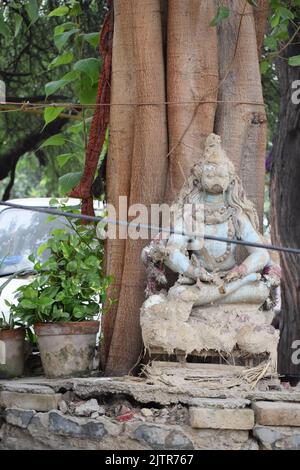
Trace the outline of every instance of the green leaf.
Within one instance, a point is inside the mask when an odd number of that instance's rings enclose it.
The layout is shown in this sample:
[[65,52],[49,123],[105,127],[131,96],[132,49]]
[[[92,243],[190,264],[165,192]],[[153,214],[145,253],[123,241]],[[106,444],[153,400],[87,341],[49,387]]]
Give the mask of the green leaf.
[[81,88],[79,95],[79,99],[81,104],[95,104],[96,100],[97,92],[97,88],[98,90],[97,83],[94,87],[88,86],[90,87],[86,86]]
[[65,86],[69,83],[62,79],[60,80],[49,82],[45,84],[45,88],[46,98],[52,94],[54,94],[56,91]]
[[276,25],[277,27],[280,21],[280,15],[278,14],[276,14],[272,16],[271,21],[271,25],[273,29],[274,27],[275,29]]
[[0,34],[4,36],[6,38],[8,38],[10,35],[11,34],[10,29],[2,16],[0,16]]
[[30,254],[28,257],[28,260],[34,263],[35,262],[35,258],[34,254]]
[[210,26],[216,26],[224,20],[228,18],[230,14],[230,11],[228,7],[226,7],[222,6],[218,8],[217,14],[214,19],[210,22]]
[[92,84],[97,83],[99,79],[99,75],[101,64],[99,59],[93,58],[88,58],[86,59],[82,59],[76,62],[73,67],[74,70],[79,71],[87,75],[91,80]]
[[83,104],[93,104],[96,102],[96,98],[97,94],[98,84],[96,83],[95,82],[93,86],[91,86],[91,82],[89,77],[87,75],[83,74],[81,80],[75,83],[75,88],[76,92],[79,96],[80,103]]
[[75,272],[77,269],[77,265],[76,261],[71,261],[67,263],[66,269],[70,272]]
[[38,300],[38,304],[39,306],[43,306],[43,307],[52,305],[55,301],[49,297],[40,297]]
[[82,122],[75,124],[69,127],[68,126],[68,131],[69,131],[74,134],[79,134],[82,130],[83,132],[83,120]]
[[69,12],[69,7],[65,6],[61,6],[61,7],[56,8],[49,13],[48,16],[49,17],[59,17],[67,15]]
[[46,97],[47,97],[53,94],[60,89],[74,81],[78,78],[78,73],[74,71],[71,71],[63,76],[62,79],[55,81],[49,82],[45,85],[45,89]]
[[50,63],[48,68],[51,69],[55,68],[59,66],[68,64],[72,62],[74,58],[74,56],[72,52],[66,52],[63,54],[58,56]]
[[285,7],[281,7],[277,8],[277,14],[279,14],[284,20],[287,19],[293,19],[294,17],[294,13],[293,15],[292,11]]
[[288,64],[291,66],[295,67],[296,66],[300,66],[300,55],[296,55],[298,56],[293,56],[289,58]]
[[257,0],[247,0],[249,4],[255,7],[259,7],[258,6]]
[[266,74],[266,73],[268,70],[270,66],[270,64],[268,60],[263,60],[262,62],[261,60],[260,67],[260,71],[262,75]]
[[29,1],[25,6],[25,7],[27,14],[31,21],[31,24],[35,23],[37,20],[39,16],[39,9],[38,5],[37,0],[29,0]]
[[102,164],[105,157],[108,152],[109,140],[109,128],[108,126],[105,133],[105,137],[104,141],[100,155],[99,160],[100,165]]
[[46,107],[44,111],[44,116],[45,126],[57,118],[61,113],[64,109],[64,107]]
[[65,22],[65,23],[57,25],[54,29],[54,37],[55,37],[67,30],[74,29],[74,26],[76,29],[78,25],[76,23],[72,22]]
[[267,47],[272,50],[276,50],[277,48],[277,39],[273,36],[269,36],[264,39],[264,45]]
[[65,74],[62,78],[62,80],[65,80],[69,82],[73,81],[79,78],[80,77],[80,73],[76,71],[73,70]]
[[80,16],[82,14],[82,10],[79,4],[77,3],[75,4],[74,4],[72,8],[70,10],[70,16],[75,16],[73,17]]
[[15,22],[15,28],[14,37],[18,37],[17,36],[19,33],[22,25],[23,19],[20,15],[16,13],[14,16]]
[[78,183],[79,183],[82,176],[82,172],[72,172],[74,173],[69,173],[64,175],[59,178],[59,192],[63,194],[66,194],[73,190]]
[[65,142],[65,141],[64,137],[60,134],[57,134],[52,136],[43,142],[41,146],[39,147],[40,149],[43,148],[50,146],[59,146],[64,144]]
[[92,46],[96,48],[99,44],[100,37],[99,32],[93,32],[95,33],[91,33],[83,34],[81,35],[82,39],[87,42]]
[[38,247],[37,251],[37,255],[40,256],[41,256],[48,247],[48,243],[47,242],[42,244]]
[[85,261],[86,265],[90,266],[91,267],[98,267],[99,265],[99,261],[97,257],[92,255],[90,255]]
[[21,299],[20,306],[26,309],[35,309],[37,306],[37,302],[32,300],[27,299],[23,299],[22,301]]
[[56,198],[51,198],[49,202],[49,206],[58,206],[59,204],[59,200]]
[[68,31],[61,33],[54,37],[54,41],[55,45],[59,51],[62,49],[72,35],[73,35],[80,31],[80,30],[76,28],[77,29],[72,29]]
[[275,31],[276,33],[275,35],[277,40],[281,40],[284,41],[289,39],[289,35],[288,28],[289,22],[287,19],[279,24]]
[[59,167],[62,168],[70,159],[74,157],[75,156],[71,153],[66,153],[64,154],[63,154],[56,156],[56,158],[58,162]]

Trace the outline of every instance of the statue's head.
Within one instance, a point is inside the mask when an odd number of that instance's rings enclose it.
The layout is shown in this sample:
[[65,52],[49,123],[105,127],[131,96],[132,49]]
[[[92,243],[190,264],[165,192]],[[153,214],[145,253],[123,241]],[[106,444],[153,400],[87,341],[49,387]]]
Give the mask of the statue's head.
[[207,137],[203,157],[200,162],[195,165],[192,171],[195,178],[195,185],[198,181],[202,189],[211,194],[218,194],[227,191],[228,188],[235,175],[235,170],[233,164],[228,158],[224,150],[221,145],[221,137],[215,134],[211,134]]
[[186,181],[176,201],[176,205],[180,207],[188,203],[195,201],[195,193],[201,194],[205,193],[216,194],[226,193],[226,199],[229,206],[235,208],[235,213],[234,218],[238,221],[239,217],[242,213],[246,214],[256,229],[258,226],[258,217],[254,205],[246,196],[241,182],[236,172],[233,164],[229,159],[225,151],[221,145],[221,137],[215,134],[210,134],[206,140],[205,149],[198,163],[193,166],[190,177]]

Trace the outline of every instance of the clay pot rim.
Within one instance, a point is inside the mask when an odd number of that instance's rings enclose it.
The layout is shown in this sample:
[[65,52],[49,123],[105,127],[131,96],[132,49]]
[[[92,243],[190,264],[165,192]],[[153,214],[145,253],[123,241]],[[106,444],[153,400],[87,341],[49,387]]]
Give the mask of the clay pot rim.
[[34,329],[35,333],[39,336],[44,336],[67,335],[75,335],[94,334],[98,333],[100,325],[100,321],[91,320],[86,321],[78,322],[56,322],[34,323]]
[[20,338],[25,338],[25,328],[23,327],[16,327],[18,328],[10,329],[6,329],[0,330],[0,341],[1,339]]

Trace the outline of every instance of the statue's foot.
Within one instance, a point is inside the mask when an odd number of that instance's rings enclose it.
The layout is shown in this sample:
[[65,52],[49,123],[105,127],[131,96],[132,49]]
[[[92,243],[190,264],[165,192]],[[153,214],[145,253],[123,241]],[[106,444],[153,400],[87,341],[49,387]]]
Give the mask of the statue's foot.
[[265,302],[269,295],[270,291],[269,287],[261,280],[255,280],[254,282],[252,281],[243,284],[239,288],[228,294],[218,301],[218,303],[232,304],[237,303],[241,303],[256,304],[260,306]]
[[263,304],[269,295],[269,287],[261,280],[261,275],[258,273],[252,273],[243,278],[221,286],[200,282],[200,285],[196,284],[190,285],[185,285],[178,283],[170,289],[168,295],[169,299],[177,299],[182,301],[191,303],[195,306],[200,306],[213,303],[220,304],[244,303],[255,304],[259,306]]

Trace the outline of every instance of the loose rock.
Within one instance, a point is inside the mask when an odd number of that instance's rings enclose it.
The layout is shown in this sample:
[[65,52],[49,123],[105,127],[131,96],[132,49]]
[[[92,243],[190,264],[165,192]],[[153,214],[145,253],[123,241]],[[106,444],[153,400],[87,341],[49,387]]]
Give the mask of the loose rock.
[[141,414],[145,417],[149,417],[153,415],[153,413],[151,409],[147,408],[142,408],[141,410]]
[[83,403],[75,408],[75,414],[78,416],[89,416],[93,413],[96,412],[98,412],[99,408],[99,407],[98,403],[96,399],[91,399],[84,403]]

